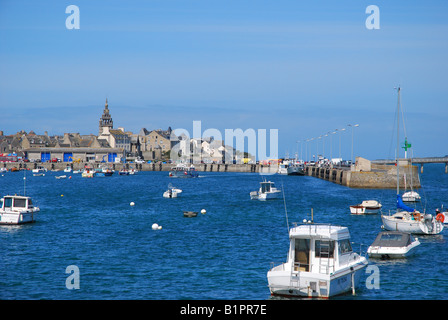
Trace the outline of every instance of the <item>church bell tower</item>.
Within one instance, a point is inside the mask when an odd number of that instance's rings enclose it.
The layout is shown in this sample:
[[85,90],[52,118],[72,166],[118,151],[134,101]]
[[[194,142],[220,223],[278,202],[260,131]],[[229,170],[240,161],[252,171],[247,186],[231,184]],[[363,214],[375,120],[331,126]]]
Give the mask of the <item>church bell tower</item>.
[[111,116],[109,112],[107,97],[104,110],[102,115],[99,121],[99,137],[103,132],[103,128],[105,127],[109,127],[109,129],[113,129],[113,121]]

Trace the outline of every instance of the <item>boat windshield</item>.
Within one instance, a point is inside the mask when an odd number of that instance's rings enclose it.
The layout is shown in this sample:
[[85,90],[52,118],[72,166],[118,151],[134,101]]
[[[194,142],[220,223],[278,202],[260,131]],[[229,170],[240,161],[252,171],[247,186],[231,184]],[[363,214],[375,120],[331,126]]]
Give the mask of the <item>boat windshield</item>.
[[411,234],[403,233],[393,233],[386,232],[382,233],[377,237],[372,245],[375,246],[382,246],[397,247],[406,246],[410,244],[413,240],[410,235]]
[[4,201],[4,205],[5,209],[7,207],[11,208],[12,206],[12,198],[5,198]]
[[339,244],[338,249],[340,254],[343,254],[352,252],[352,249],[351,244],[349,239],[343,239],[345,240],[340,240],[338,244]]
[[17,199],[17,197],[14,201],[14,207],[26,208],[26,199]]

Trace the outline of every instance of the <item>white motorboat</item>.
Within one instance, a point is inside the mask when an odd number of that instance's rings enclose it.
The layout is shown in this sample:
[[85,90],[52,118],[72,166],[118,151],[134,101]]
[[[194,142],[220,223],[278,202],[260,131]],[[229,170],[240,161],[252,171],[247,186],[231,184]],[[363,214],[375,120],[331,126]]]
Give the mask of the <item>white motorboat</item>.
[[279,163],[278,170],[278,174],[288,175],[288,171],[289,163],[281,163],[280,165]]
[[414,234],[425,234],[432,235],[441,233],[444,228],[444,224],[430,214],[421,213],[415,209],[411,208],[404,204],[400,194],[400,178],[399,171],[400,167],[398,159],[399,149],[399,128],[400,116],[399,118],[400,110],[400,88],[398,88],[397,119],[397,149],[396,153],[397,157],[396,159],[397,163],[396,167],[397,173],[396,172],[397,180],[397,210],[395,214],[389,215],[381,215],[383,226],[386,230],[408,232]]
[[67,166],[64,170],[64,172],[69,173],[73,171],[71,167],[72,166]]
[[64,175],[60,175],[62,176],[55,176],[56,179],[64,179],[68,176]]
[[376,258],[386,259],[395,258],[404,258],[408,256],[415,251],[411,250],[421,244],[418,239],[413,237],[410,233],[401,232],[397,231],[383,231],[378,234],[374,242],[369,247],[367,251],[369,257]]
[[250,198],[253,200],[266,200],[277,199],[280,197],[281,191],[275,187],[274,186],[274,182],[268,181],[262,181],[264,182],[260,182],[260,187],[258,191],[256,191],[250,192]]
[[0,210],[0,224],[19,224],[30,223],[35,221],[35,214],[41,210],[37,207],[33,206],[31,198],[26,196],[9,195],[3,197],[2,200]]
[[361,203],[362,204],[352,205],[350,206],[350,210],[351,214],[363,215],[366,214],[376,214],[381,210],[382,206],[382,204],[375,200],[366,200]]
[[163,197],[166,198],[177,198],[182,192],[182,190],[174,187],[170,184],[169,183],[168,189],[163,193]]
[[294,164],[289,165],[287,169],[287,174],[290,175],[301,175],[301,176],[305,175],[304,166],[301,164],[294,163]]
[[368,265],[366,258],[352,251],[348,227],[335,226],[326,224],[313,224],[299,225],[289,230],[290,246],[286,262],[272,267],[267,274],[271,295],[327,298],[350,291],[354,292],[361,278],[363,269]]
[[47,172],[47,169],[46,168],[42,166],[38,166],[37,168],[33,169],[32,170],[33,173],[43,173]]
[[169,173],[169,177],[182,178],[196,178],[198,177],[198,173],[193,165],[189,167],[184,164],[179,164],[174,167],[172,167],[170,172]]
[[403,192],[402,199],[405,202],[418,202],[421,200],[421,196],[415,191],[409,191],[404,193]]

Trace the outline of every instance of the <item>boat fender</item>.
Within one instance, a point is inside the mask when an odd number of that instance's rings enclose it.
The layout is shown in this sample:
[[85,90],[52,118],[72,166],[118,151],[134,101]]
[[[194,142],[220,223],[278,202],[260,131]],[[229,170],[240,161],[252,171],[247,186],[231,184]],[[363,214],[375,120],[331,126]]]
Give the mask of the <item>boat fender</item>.
[[436,215],[436,220],[442,223],[444,222],[444,218],[445,218],[443,214],[440,213]]

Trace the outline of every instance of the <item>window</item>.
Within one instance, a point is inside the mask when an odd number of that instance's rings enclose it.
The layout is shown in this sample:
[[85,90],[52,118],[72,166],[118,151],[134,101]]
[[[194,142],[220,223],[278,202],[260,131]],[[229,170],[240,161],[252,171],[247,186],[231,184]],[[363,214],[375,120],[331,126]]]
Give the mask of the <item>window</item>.
[[348,253],[352,252],[352,248],[349,239],[346,239],[339,241],[339,253],[342,254]]
[[334,256],[334,240],[316,240],[315,243],[315,257],[328,258],[333,258]]
[[26,199],[15,199],[14,202],[14,207],[18,207],[25,208],[26,206]]
[[309,258],[310,244],[310,240],[308,239],[295,239],[295,255],[294,260],[295,266],[294,266],[296,271],[309,271]]
[[12,207],[12,198],[5,198],[4,201],[4,205],[5,209],[7,207]]

